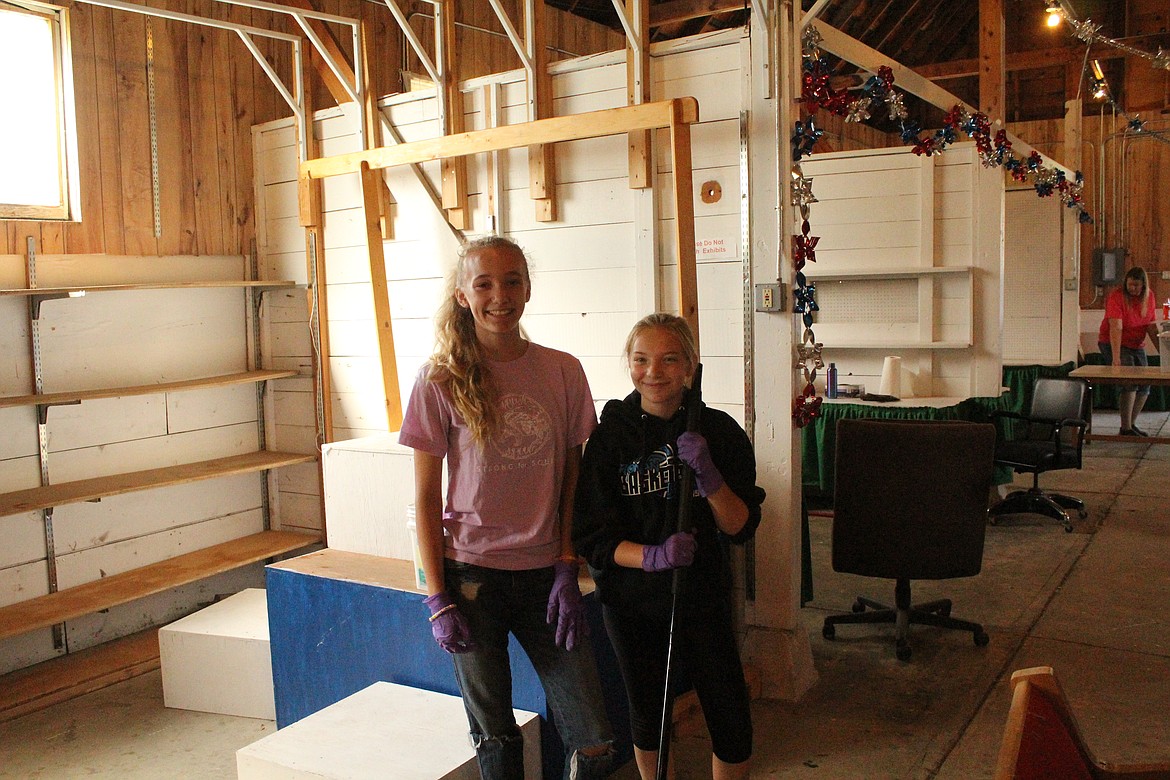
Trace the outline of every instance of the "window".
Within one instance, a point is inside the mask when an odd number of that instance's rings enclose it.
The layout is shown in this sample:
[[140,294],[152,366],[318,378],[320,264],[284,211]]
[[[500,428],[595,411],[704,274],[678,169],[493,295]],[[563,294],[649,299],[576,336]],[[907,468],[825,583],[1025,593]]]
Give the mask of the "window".
[[0,219],[79,219],[79,197],[67,9],[29,0],[0,0],[0,73],[6,74],[0,81],[0,102],[8,116],[0,125]]

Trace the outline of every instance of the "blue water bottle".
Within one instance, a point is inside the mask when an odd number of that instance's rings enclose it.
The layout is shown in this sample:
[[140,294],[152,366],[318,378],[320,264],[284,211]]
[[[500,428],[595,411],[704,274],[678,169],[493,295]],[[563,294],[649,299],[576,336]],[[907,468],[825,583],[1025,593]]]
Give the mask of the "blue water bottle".
[[838,396],[838,371],[834,363],[830,363],[826,376],[826,397],[830,399],[836,399]]

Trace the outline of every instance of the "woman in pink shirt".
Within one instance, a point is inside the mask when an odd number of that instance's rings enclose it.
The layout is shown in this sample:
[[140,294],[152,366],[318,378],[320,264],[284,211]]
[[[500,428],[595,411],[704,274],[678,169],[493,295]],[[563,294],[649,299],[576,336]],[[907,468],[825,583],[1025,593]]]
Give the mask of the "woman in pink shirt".
[[[1125,275],[1122,287],[1112,291],[1106,298],[1105,313],[1099,333],[1099,347],[1106,364],[1114,366],[1148,366],[1144,344],[1147,336],[1157,346],[1153,293],[1149,290],[1147,274],[1142,267],[1134,266]],[[1149,436],[1136,426],[1136,421],[1148,398],[1150,390],[1148,386],[1128,386],[1121,390],[1119,401],[1120,435]]]
[[[523,648],[541,680],[565,749],[564,778],[600,780],[608,775],[613,756],[613,735],[606,713],[578,584],[579,563],[571,542],[572,510],[582,446],[597,424],[592,396],[581,363],[569,354],[529,342],[519,324],[532,291],[525,253],[509,239],[491,236],[464,246],[438,316],[437,352],[417,375],[398,441],[414,449],[418,541],[429,594],[425,601],[434,638],[452,656],[483,780],[523,780],[524,742],[514,717],[507,638],[511,633]],[[444,461],[449,483],[443,492]]]

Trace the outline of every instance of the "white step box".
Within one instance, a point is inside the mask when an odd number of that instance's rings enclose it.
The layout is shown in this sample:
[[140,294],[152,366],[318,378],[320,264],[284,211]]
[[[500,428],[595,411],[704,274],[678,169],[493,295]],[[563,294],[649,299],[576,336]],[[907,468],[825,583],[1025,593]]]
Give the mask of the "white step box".
[[[238,780],[386,780],[479,780],[474,750],[469,743],[467,717],[460,697],[384,682],[378,682],[236,751]],[[515,710],[516,719],[524,736],[525,780],[541,780],[540,719],[535,713]]]
[[262,719],[275,720],[275,711],[266,591],[252,587],[159,629],[159,641],[164,703],[168,707]]

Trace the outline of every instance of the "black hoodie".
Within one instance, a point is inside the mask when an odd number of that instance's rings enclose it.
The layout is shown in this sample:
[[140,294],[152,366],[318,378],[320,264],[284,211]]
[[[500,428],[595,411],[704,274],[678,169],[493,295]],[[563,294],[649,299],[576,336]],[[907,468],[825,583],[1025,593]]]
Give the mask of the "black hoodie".
[[[576,551],[587,559],[602,602],[613,606],[657,600],[669,609],[672,572],[651,573],[616,565],[612,554],[621,541],[658,545],[677,530],[680,463],[676,451],[676,438],[685,431],[686,409],[680,409],[669,421],[642,412],[640,394],[635,391],[623,400],[610,400],[604,407],[599,424],[586,445],[577,488],[573,524],[573,540]],[[747,434],[728,414],[703,405],[698,431],[706,438],[713,461],[728,485],[748,506],[748,518],[742,530],[732,538],[718,531],[708,502],[695,492],[692,497],[691,517],[697,542],[696,558],[683,579],[683,593],[688,600],[728,593],[731,583],[727,542],[741,543],[752,537],[760,521],[764,490],[756,485],[755,457]]]

